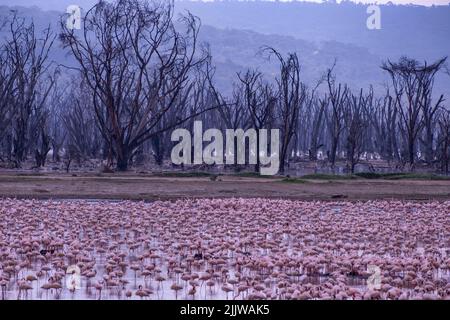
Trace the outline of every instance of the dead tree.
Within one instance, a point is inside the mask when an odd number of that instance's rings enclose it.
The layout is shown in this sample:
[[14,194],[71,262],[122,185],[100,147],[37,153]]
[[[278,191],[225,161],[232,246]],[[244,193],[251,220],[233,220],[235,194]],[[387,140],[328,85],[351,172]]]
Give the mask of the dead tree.
[[30,125],[32,121],[36,124],[42,123],[40,118],[44,112],[45,104],[54,84],[53,78],[49,76],[49,71],[52,63],[48,62],[49,52],[55,39],[49,27],[45,29],[42,33],[38,35],[33,22],[27,23],[26,19],[18,17],[14,12],[10,18],[9,27],[9,37],[5,43],[5,47],[10,65],[10,69],[14,70],[13,93],[9,101],[11,105],[12,121],[12,155],[17,167],[20,163],[25,160],[30,148]]
[[52,152],[52,160],[55,162],[61,162],[61,153],[64,146],[66,137],[67,135],[67,131],[62,120],[61,121],[66,108],[65,101],[71,86],[67,86],[67,81],[56,81],[54,88],[51,93],[48,103],[48,108],[49,113],[48,126],[49,133]]
[[444,173],[448,175],[449,173],[450,151],[450,111],[442,108],[438,116],[438,125],[439,129],[437,142],[438,158],[440,160],[441,170]]
[[437,118],[436,120],[437,112],[444,101],[444,97],[442,94],[435,103],[433,101],[433,90],[436,73],[441,69],[447,59],[445,58],[430,65],[424,64],[418,71],[418,75],[421,89],[420,92],[419,102],[422,112],[423,134],[423,138],[420,138],[425,156],[425,160],[430,166],[435,158],[436,130]]
[[281,133],[280,160],[280,165],[279,172],[283,175],[288,160],[291,141],[298,128],[298,118],[305,101],[307,91],[306,86],[300,81],[300,64],[296,53],[289,53],[285,59],[279,52],[272,48],[266,48],[263,50],[268,52],[269,56],[274,55],[280,65],[280,74],[276,79],[278,95],[277,109],[278,115],[278,120]]
[[[61,104],[65,106],[64,110],[60,110],[60,116],[59,120],[65,131],[65,159],[70,162],[74,159],[79,164],[83,161],[94,158],[101,158],[102,154],[102,146],[104,143],[96,121],[91,99],[85,84],[82,79],[74,78],[69,92]],[[108,149],[103,150],[103,156],[106,157]]]
[[[211,77],[210,71],[207,69],[206,73],[201,70],[192,75],[192,80],[189,85],[184,88],[180,93],[175,103],[176,106],[167,112],[155,128],[157,133],[151,138],[152,152],[157,165],[161,165],[166,154],[170,152],[169,148],[172,143],[170,139],[170,132],[164,129],[178,126],[186,128],[192,132],[195,120],[202,120],[206,124],[210,123],[207,118],[208,112],[202,112],[202,110],[210,109],[217,105],[215,99],[212,88]],[[181,126],[179,123],[180,119],[187,119]],[[194,152],[191,152],[192,156],[194,156]]]
[[[84,16],[82,30],[78,32],[67,28],[65,21],[61,22],[61,39],[64,45],[69,48],[78,63],[78,67],[90,90],[97,121],[104,138],[112,148],[117,162],[117,170],[127,170],[129,162],[137,148],[157,133],[171,128],[155,129],[168,111],[176,107],[176,102],[183,89],[190,84],[190,74],[195,70],[205,65],[209,58],[209,54],[206,50],[199,51],[198,44],[199,20],[189,13],[178,22],[186,27],[184,32],[178,31],[173,20],[173,1],[163,2],[158,1],[146,2],[135,0],[118,0],[113,3],[102,1],[89,10]],[[196,114],[179,119],[175,125],[180,125]]]
[[35,126],[35,128],[38,130],[34,132],[37,133],[37,137],[35,137],[35,141],[36,145],[34,153],[35,155],[35,162],[37,168],[45,166],[46,159],[48,154],[51,149],[51,139],[47,129],[47,125],[46,121],[49,116],[46,115],[39,119]]
[[367,105],[372,103],[373,91],[371,90],[368,95],[364,95],[362,88],[358,96],[352,95],[344,106],[344,122],[347,130],[346,145],[346,149],[347,167],[351,173],[354,173],[355,167],[358,163],[364,150],[364,134],[366,131],[368,123],[366,113]]
[[[426,133],[426,140],[433,140],[433,121],[435,113],[442,101],[441,99],[433,106],[431,103],[431,95],[435,73],[440,69],[445,59],[440,60],[429,66],[426,62],[423,66],[417,61],[403,56],[396,64],[390,61],[383,63],[382,69],[388,72],[391,78],[395,95],[396,104],[400,117],[398,125],[406,146],[406,156],[411,170],[413,170],[416,157],[416,151],[417,141],[423,127],[428,125],[430,131]],[[432,158],[433,149],[433,142],[427,141],[431,143],[427,148],[426,154],[428,158]]]
[[330,108],[328,109],[327,120],[331,143],[331,148],[328,155],[328,159],[332,167],[334,167],[336,162],[336,156],[341,134],[344,128],[343,124],[344,116],[344,106],[348,103],[349,95],[349,90],[347,86],[340,83],[336,86],[336,79],[333,73],[334,64],[332,68],[328,69],[326,79],[328,87],[329,103]]
[[[245,130],[251,126],[251,121],[249,111],[246,107],[243,101],[244,97],[243,86],[233,82],[233,90],[232,97],[224,97],[215,87],[210,80],[210,86],[215,104],[221,106],[214,111],[219,115],[220,122],[219,124],[223,132],[227,129],[237,130],[238,129],[243,129]],[[240,168],[237,162],[237,143],[234,143],[233,158],[233,167],[236,172]]]
[[329,101],[329,97],[325,94],[322,98],[318,98],[314,99],[312,104],[313,112],[312,126],[311,133],[310,146],[308,151],[309,155],[309,161],[317,161],[318,151],[324,145],[320,140],[320,136],[324,129],[324,123],[325,113],[327,109]]
[[374,99],[373,103],[368,105],[367,106],[368,117],[372,128],[373,128],[374,134],[372,138],[372,142],[379,155],[384,159],[391,163],[394,159],[398,161],[400,160],[398,152],[397,139],[396,132],[397,134],[397,125],[398,109],[396,106],[396,100],[391,95],[389,89],[387,89],[386,94],[383,98]]
[[234,84],[232,98],[225,97],[216,90],[213,91],[214,97],[217,102],[215,103],[224,107],[217,109],[217,113],[219,113],[223,128],[224,129],[231,129],[235,130],[240,128],[245,129],[249,126],[250,120],[250,116],[247,109],[242,101],[243,95],[240,87]]
[[[10,57],[4,47],[2,47],[0,53],[0,147],[3,143],[6,155],[6,156],[10,156],[10,151],[8,147],[8,142],[6,138],[7,134],[10,130],[13,115],[12,110],[12,103],[14,91],[14,84],[17,71],[10,62]],[[0,152],[0,160],[2,158]]]
[[[266,128],[269,124],[273,122],[273,115],[277,100],[276,93],[273,86],[263,80],[260,72],[248,70],[244,75],[238,73],[238,78],[242,87],[243,96],[241,100],[249,115],[251,126],[256,132],[256,154],[259,155],[259,136],[260,130]],[[259,172],[260,169],[259,156],[256,156],[257,162],[255,166],[255,172]]]

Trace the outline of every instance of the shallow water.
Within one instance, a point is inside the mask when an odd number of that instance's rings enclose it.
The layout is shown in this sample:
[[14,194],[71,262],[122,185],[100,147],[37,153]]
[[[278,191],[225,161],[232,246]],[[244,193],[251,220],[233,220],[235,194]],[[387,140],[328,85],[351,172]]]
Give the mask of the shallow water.
[[[0,200],[0,274],[3,299],[142,299],[137,295],[139,287],[152,291],[146,299],[245,299],[249,298],[296,299],[341,298],[341,294],[350,299],[367,298],[368,265],[377,265],[381,270],[380,281],[386,288],[376,288],[380,298],[399,298],[402,293],[408,294],[407,298],[447,298],[450,292],[449,281],[449,202],[424,204],[396,202],[339,203],[252,199],[231,199],[227,200],[188,200],[172,202],[42,201],[22,200]],[[71,275],[65,273],[70,265],[78,265],[81,271],[79,288],[70,291],[65,282]],[[62,289],[42,289],[45,283],[58,283]],[[33,289],[19,292],[20,282],[30,285]],[[387,292],[392,288],[400,290],[394,295]],[[26,281],[27,276],[35,276],[38,280]],[[225,284],[231,290],[228,294],[222,289]],[[87,272],[95,272],[94,276],[88,280]],[[175,284],[181,288],[176,292],[171,288]],[[121,284],[117,286],[108,285],[108,281]],[[195,287],[195,295],[188,294]],[[157,281],[158,275],[166,278]]]

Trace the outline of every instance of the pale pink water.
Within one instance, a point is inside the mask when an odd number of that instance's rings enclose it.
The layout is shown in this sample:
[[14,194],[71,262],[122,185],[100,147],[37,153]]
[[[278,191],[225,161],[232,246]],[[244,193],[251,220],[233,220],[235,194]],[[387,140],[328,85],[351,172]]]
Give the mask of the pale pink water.
[[[101,299],[142,299],[136,295],[139,286],[152,292],[147,299],[330,299],[390,298],[395,299],[449,299],[449,267],[450,202],[413,203],[380,201],[363,203],[331,202],[305,202],[281,200],[247,199],[187,200],[172,202],[113,202],[0,200],[0,275],[2,282],[2,299],[18,299],[20,282],[30,285],[33,289],[21,292],[20,299],[99,299],[99,292],[93,285],[101,287]],[[81,287],[71,293],[66,286],[66,267],[76,264],[81,268]],[[381,287],[370,290],[367,286],[369,264],[380,268]],[[51,278],[63,288],[46,290],[40,287]],[[170,287],[175,284],[182,287],[176,294]],[[120,283],[117,287],[107,286],[106,281]],[[37,281],[26,281],[29,275],[37,277]],[[224,284],[231,290],[227,295],[223,289]],[[196,292],[193,296],[187,293],[194,287]],[[55,249],[43,255],[40,250]],[[164,276],[164,281],[155,281],[158,276]],[[88,272],[96,272],[89,281]],[[125,292],[131,293],[131,298],[126,297]],[[132,265],[136,266],[136,273],[131,269]]]

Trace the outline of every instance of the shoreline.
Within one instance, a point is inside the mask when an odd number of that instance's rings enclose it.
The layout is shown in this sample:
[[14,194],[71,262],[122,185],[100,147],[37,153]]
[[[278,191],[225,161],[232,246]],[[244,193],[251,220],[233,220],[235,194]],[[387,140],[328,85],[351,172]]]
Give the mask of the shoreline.
[[74,177],[69,175],[52,174],[40,175],[22,175],[0,174],[0,198],[36,199],[41,200],[55,199],[106,200],[122,200],[145,201],[212,198],[252,198],[283,199],[307,201],[344,201],[395,200],[428,202],[429,201],[450,201],[450,180],[373,180],[369,179],[327,180],[304,180],[286,181],[283,177],[277,178],[242,177],[232,176],[221,176],[214,180],[209,177],[176,177],[144,176],[129,173],[124,175],[92,175],[86,174]]

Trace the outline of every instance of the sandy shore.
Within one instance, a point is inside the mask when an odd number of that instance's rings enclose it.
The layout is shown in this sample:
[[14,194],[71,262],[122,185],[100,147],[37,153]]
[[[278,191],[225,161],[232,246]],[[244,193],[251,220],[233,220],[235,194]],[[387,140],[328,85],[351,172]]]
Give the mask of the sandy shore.
[[305,180],[300,183],[289,183],[280,178],[251,178],[231,176],[221,176],[214,182],[208,177],[161,177],[149,175],[125,174],[104,175],[86,174],[76,176],[60,174],[47,174],[43,175],[0,173],[0,197],[8,197],[46,199],[52,198],[63,199],[119,199],[142,200],[193,198],[228,198],[233,197],[256,198],[278,198],[304,200],[335,200],[339,199],[350,200],[400,199],[425,201],[430,200],[450,200],[450,181],[404,180]]

